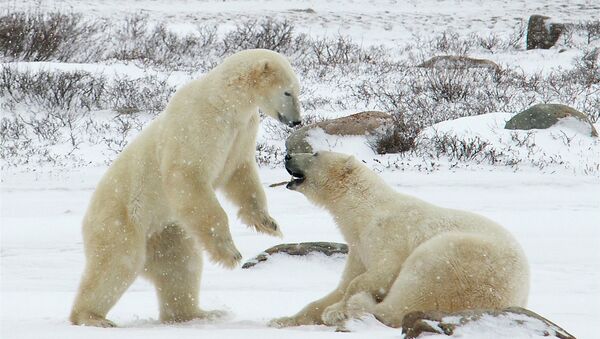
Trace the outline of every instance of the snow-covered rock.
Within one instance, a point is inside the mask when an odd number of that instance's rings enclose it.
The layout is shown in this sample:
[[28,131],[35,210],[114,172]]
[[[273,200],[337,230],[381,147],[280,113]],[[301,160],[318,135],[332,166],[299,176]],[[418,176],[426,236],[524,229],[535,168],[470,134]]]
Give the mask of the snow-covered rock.
[[552,22],[549,17],[541,15],[532,15],[529,20],[528,24],[527,39],[527,49],[548,49],[555,45],[565,28],[564,24]]
[[532,311],[518,307],[512,307],[501,310],[470,310],[452,313],[446,313],[437,311],[423,312],[419,311],[410,313],[404,317],[402,329],[406,339],[429,337],[432,333],[461,338],[545,338],[576,339],[571,334],[549,320]]
[[270,256],[272,255],[281,253],[294,256],[305,256],[312,253],[322,253],[328,256],[331,256],[337,254],[343,255],[348,253],[348,249],[347,244],[331,242],[304,242],[300,243],[292,243],[282,244],[271,247],[260,253],[260,254],[244,263],[242,268],[250,268],[261,262],[267,261]]
[[384,125],[392,123],[392,116],[385,112],[373,111],[366,111],[347,116],[319,122],[300,128],[290,135],[286,141],[286,149],[288,153],[312,153],[314,149],[309,140],[315,130],[321,130],[326,134],[333,136],[363,136],[371,134]]
[[559,104],[536,104],[512,117],[506,124],[504,128],[509,129],[527,130],[536,129],[545,129],[555,125],[560,122],[562,126],[575,131],[580,131],[582,134],[597,137],[598,133],[588,118],[585,114],[575,109],[565,105]]

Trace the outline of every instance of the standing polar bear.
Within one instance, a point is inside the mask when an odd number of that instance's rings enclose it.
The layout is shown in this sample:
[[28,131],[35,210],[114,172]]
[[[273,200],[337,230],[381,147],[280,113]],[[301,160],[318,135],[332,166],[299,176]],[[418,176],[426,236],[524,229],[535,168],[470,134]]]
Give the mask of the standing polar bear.
[[507,231],[492,221],[476,214],[438,207],[413,197],[398,193],[354,157],[332,152],[319,152],[315,154],[297,154],[286,157],[286,168],[294,178],[287,187],[302,193],[310,200],[330,211],[349,246],[349,254],[341,281],[335,290],[323,298],[309,304],[296,315],[272,320],[270,324],[279,327],[312,324],[343,325],[344,320],[369,313],[388,326],[399,327],[405,314],[418,310],[453,311],[476,308],[504,308],[510,306],[526,306],[529,286],[529,271],[527,261],[521,247]]
[[255,145],[259,119],[258,109],[286,124],[295,125],[300,123],[299,82],[288,61],[277,53],[265,50],[247,50],[231,56],[201,78],[184,86],[175,93],[164,111],[128,145],[110,167],[97,186],[83,221],[83,234],[86,258],[86,265],[70,318],[73,324],[107,327],[116,326],[105,316],[140,273],[155,283],[159,301],[161,322],[177,322],[218,316],[220,312],[201,311],[197,302],[202,263],[200,249],[206,249],[212,260],[232,269],[242,259],[232,240],[228,225],[228,219],[215,194],[216,189],[222,188],[229,199],[238,206],[240,220],[263,234],[280,235],[278,225],[268,213],[265,194],[260,183],[255,158]]

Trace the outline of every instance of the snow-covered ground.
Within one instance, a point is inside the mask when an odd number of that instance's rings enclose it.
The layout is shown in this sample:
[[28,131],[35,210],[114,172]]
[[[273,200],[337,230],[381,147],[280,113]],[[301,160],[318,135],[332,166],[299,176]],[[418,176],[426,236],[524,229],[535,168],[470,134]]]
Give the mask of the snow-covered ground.
[[[94,187],[116,153],[107,147],[100,132],[94,139],[84,136],[77,150],[68,145],[68,137],[54,145],[32,140],[58,156],[60,167],[32,162],[15,167],[2,165],[0,223],[0,338],[9,338],[187,338],[400,338],[401,334],[370,319],[352,324],[353,333],[336,333],[325,325],[276,330],[265,326],[270,318],[291,314],[336,286],[345,258],[314,255],[305,258],[277,256],[251,269],[229,271],[205,262],[200,301],[205,309],[226,309],[231,315],[219,323],[194,322],[177,325],[163,325],[158,322],[158,308],[152,285],[141,279],[135,282],[108,316],[121,327],[113,330],[71,326],[67,319],[84,263],[80,224]],[[424,131],[423,137],[445,134],[485,143],[500,156],[500,165],[492,166],[480,161],[434,158],[424,142],[418,153],[409,156],[375,155],[363,138],[332,138],[315,132],[311,140],[315,147],[355,154],[383,176],[394,188],[443,206],[464,209],[486,215],[507,227],[522,243],[530,261],[532,281],[529,308],[557,323],[579,338],[595,338],[600,332],[600,179],[600,143],[568,124],[544,131],[506,131],[501,128],[516,110],[442,122]],[[573,0],[568,2],[484,0],[363,1],[187,0],[140,0],[124,2],[113,0],[40,0],[24,1],[10,0],[0,3],[0,10],[82,13],[86,17],[118,18],[140,12],[153,20],[169,22],[170,28],[184,32],[196,24],[217,24],[220,30],[234,27],[239,21],[269,16],[292,21],[298,31],[315,36],[344,34],[365,45],[383,44],[393,49],[402,60],[402,45],[449,30],[459,32],[462,38],[471,33],[506,35],[531,14],[544,14],[569,23],[597,20],[600,4],[589,0]],[[233,237],[245,260],[280,242],[343,241],[329,214],[309,204],[301,194],[267,185],[289,179],[283,167],[265,168],[260,170],[272,213],[282,227],[285,239],[275,239],[253,233],[234,218],[234,207],[222,200],[229,214]],[[470,56],[485,57],[511,69],[521,69],[526,75],[573,67],[573,60],[583,53],[577,48],[525,51],[521,49],[490,50],[474,49]],[[5,62],[21,69],[42,70],[83,70],[109,78],[123,76],[134,78],[156,75],[176,88],[200,72],[168,71],[113,60],[99,64]],[[368,106],[345,107],[344,89],[326,79],[306,79],[305,96],[331,100],[311,111],[325,117],[335,117],[373,108]],[[258,141],[283,148],[283,140],[268,135],[273,130],[263,123]],[[96,122],[113,121],[114,111],[85,112]],[[30,107],[18,107],[19,111],[0,111],[1,118],[28,112]],[[146,123],[152,116],[142,114],[136,122]],[[137,133],[135,128],[123,137],[130,139]],[[108,129],[107,139],[119,132]],[[78,161],[70,161],[72,152]],[[491,331],[489,338],[499,334]]]
[[325,0],[303,0],[299,1],[281,0],[201,0],[197,1],[183,0],[162,1],[150,0],[131,0],[124,5],[114,0],[35,0],[30,1],[6,0],[3,7],[13,10],[50,11],[54,10],[80,12],[88,15],[110,17],[142,12],[156,19],[167,19],[173,25],[183,30],[196,23],[210,23],[221,24],[243,19],[252,19],[271,16],[293,20],[303,31],[318,35],[344,33],[368,44],[381,43],[392,45],[412,39],[414,34],[441,32],[450,29],[468,33],[475,32],[494,31],[500,33],[505,32],[515,24],[530,14],[542,14],[550,16],[557,20],[571,22],[597,19],[597,13],[600,9],[600,4],[591,0],[552,1],[504,0],[409,0],[405,1],[391,0]]
[[[308,337],[387,338],[400,337],[400,331],[387,329],[371,320],[353,327],[357,333],[334,333],[332,328],[313,326],[289,329],[269,329],[265,324],[270,318],[291,314],[335,287],[345,259],[319,256],[305,258],[278,256],[249,270],[238,268],[230,272],[206,262],[202,280],[201,305],[208,309],[227,309],[231,315],[229,319],[217,324],[190,323],[178,325],[162,325],[158,323],[157,303],[152,286],[141,278],[132,286],[108,316],[123,328],[111,329],[84,328],[70,325],[67,318],[84,262],[80,232],[80,222],[93,188],[105,168],[94,168],[61,173],[4,173],[2,192],[2,319],[1,338],[137,338],[158,337],[195,338],[202,337],[225,338],[304,338]],[[462,171],[455,172],[418,173],[386,172],[382,174],[388,183],[400,191],[412,194],[443,206],[465,209],[483,214],[501,223],[515,234],[524,247],[530,261],[532,281],[529,308],[547,317],[580,338],[594,338],[600,330],[597,320],[600,315],[600,229],[598,225],[600,218],[600,184],[596,178],[578,176],[499,171]],[[262,169],[261,174],[273,215],[279,222],[285,235],[283,240],[255,234],[232,217],[230,221],[234,240],[246,260],[269,247],[282,242],[315,241],[343,241],[327,212],[313,206],[301,195],[283,188],[268,188],[267,184],[286,180],[289,176],[281,169]],[[234,216],[234,210],[225,202],[229,215]]]

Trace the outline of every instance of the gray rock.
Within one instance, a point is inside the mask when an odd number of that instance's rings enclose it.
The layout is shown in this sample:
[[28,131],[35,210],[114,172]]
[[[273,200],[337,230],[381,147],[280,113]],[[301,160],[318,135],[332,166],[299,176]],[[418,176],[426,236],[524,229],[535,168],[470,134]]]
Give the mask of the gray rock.
[[477,325],[485,332],[482,332],[482,338],[486,338],[485,326],[490,323],[488,318],[504,318],[502,322],[504,324],[508,322],[513,334],[516,327],[524,334],[518,337],[544,336],[562,339],[574,339],[576,338],[554,323],[532,311],[519,307],[512,307],[501,310],[468,310],[459,312],[449,313],[437,311],[430,311],[426,312],[418,311],[409,313],[403,318],[402,329],[406,339],[425,337],[432,333],[449,335],[447,336],[453,336],[457,328],[473,323],[477,322],[483,317],[487,318],[485,322],[481,322]]
[[392,122],[392,116],[385,112],[373,111],[366,111],[335,119],[326,120],[302,127],[291,134],[286,141],[286,149],[287,153],[313,153],[313,149],[306,139],[310,131],[317,128],[323,129],[327,134],[334,135],[367,135],[371,134],[381,127]]
[[565,29],[565,25],[560,23],[555,23],[549,22],[550,17],[539,15],[533,15],[529,18],[526,43],[527,45],[527,50],[534,49],[548,49],[554,46]]
[[590,136],[597,137],[598,133],[588,118],[585,114],[568,106],[560,104],[536,104],[512,117],[505,125],[505,129],[521,130],[540,129],[545,129],[554,125],[560,120],[569,117],[573,117],[590,126]]
[[484,59],[480,59],[472,58],[464,56],[447,56],[435,56],[419,65],[418,67],[430,68],[447,69],[475,68],[482,68],[491,70],[497,72],[499,72],[501,69],[497,64],[492,61]]
[[243,264],[242,268],[246,269],[252,267],[261,262],[268,260],[269,256],[276,253],[285,253],[289,255],[296,255],[303,256],[312,253],[323,253],[329,256],[336,254],[348,254],[348,248],[346,244],[329,242],[305,242],[303,243],[297,243],[281,244],[270,248],[261,253],[256,257]]

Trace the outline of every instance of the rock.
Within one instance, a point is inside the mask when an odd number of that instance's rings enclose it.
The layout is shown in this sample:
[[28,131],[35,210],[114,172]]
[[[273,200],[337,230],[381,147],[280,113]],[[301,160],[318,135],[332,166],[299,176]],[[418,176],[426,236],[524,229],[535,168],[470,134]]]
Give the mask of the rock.
[[329,256],[336,254],[348,254],[348,248],[346,244],[329,242],[305,242],[303,243],[294,243],[277,245],[268,249],[261,253],[256,257],[243,264],[242,268],[246,269],[254,266],[260,262],[266,261],[270,255],[277,253],[285,253],[291,255],[296,255],[303,256],[313,252],[323,253]]
[[442,334],[453,336],[459,328],[471,326],[481,332],[481,338],[491,337],[499,331],[509,331],[513,337],[526,337],[541,336],[565,339],[576,339],[571,334],[547,319],[531,311],[520,307],[512,307],[501,310],[469,310],[451,313],[432,311],[425,312],[419,311],[409,313],[403,318],[402,329],[406,339],[425,337],[430,333]]
[[529,18],[526,42],[527,50],[534,49],[548,49],[554,46],[562,33],[565,29],[565,24],[550,22],[549,17],[540,15],[533,15]]
[[588,118],[585,114],[568,106],[560,104],[537,104],[519,113],[510,119],[505,125],[505,129],[517,129],[521,130],[540,129],[545,129],[554,125],[563,119],[570,117],[578,119],[585,127],[589,126],[590,135],[594,137],[598,137],[598,133]]
[[306,140],[308,132],[316,128],[322,128],[327,134],[334,135],[366,135],[371,134],[381,127],[388,123],[392,123],[392,116],[388,113],[376,111],[366,111],[347,116],[323,121],[302,127],[291,134],[286,141],[286,149],[288,153],[312,153],[313,151],[311,146]]
[[497,64],[492,61],[484,59],[480,59],[472,58],[464,56],[435,56],[419,65],[418,67],[430,68],[447,69],[474,68],[483,68],[491,70],[497,72],[499,72],[501,69]]
[[314,9],[310,8],[306,8],[304,9],[290,9],[291,12],[302,12],[310,14],[314,14],[317,12]]

